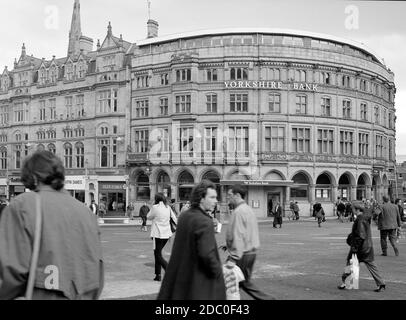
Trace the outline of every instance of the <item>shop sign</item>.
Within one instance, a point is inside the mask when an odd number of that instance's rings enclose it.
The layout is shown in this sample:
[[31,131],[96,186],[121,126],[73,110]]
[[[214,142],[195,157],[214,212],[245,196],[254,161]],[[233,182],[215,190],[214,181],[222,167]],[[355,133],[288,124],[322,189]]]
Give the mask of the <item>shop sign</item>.
[[68,190],[85,190],[85,178],[82,176],[66,176],[65,179],[65,189]]
[[99,185],[99,191],[103,191],[118,190],[120,191],[125,190],[126,185],[125,182],[125,181],[121,182],[100,182]]
[[11,185],[15,185],[16,184],[20,185],[22,184],[21,177],[9,177],[9,182]]
[[314,91],[312,92],[318,91],[318,85],[313,83],[310,84],[306,83],[285,83],[278,81],[225,81],[224,84],[226,88],[231,89],[235,89],[239,88],[246,89],[265,89],[284,90],[288,90],[310,91]]

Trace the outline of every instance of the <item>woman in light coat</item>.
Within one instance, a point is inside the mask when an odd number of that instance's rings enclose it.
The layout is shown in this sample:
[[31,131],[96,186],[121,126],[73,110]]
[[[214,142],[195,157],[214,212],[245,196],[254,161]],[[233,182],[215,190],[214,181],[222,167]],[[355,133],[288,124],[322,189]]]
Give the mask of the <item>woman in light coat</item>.
[[170,223],[170,218],[172,218],[175,223],[177,223],[177,219],[175,214],[167,204],[165,196],[161,193],[157,193],[155,197],[155,205],[153,205],[151,211],[148,213],[147,218],[148,220],[152,220],[151,233],[151,237],[153,240],[154,246],[155,268],[155,281],[161,281],[161,266],[165,271],[167,266],[167,262],[162,255],[162,251],[164,247],[169,239],[173,234],[171,230]]

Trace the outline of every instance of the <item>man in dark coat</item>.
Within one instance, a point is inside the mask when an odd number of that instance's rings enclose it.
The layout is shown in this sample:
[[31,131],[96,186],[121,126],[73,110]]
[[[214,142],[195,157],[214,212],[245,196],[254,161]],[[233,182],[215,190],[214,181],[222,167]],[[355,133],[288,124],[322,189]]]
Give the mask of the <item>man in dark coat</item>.
[[149,231],[147,229],[147,216],[150,210],[150,209],[145,201],[144,203],[141,207],[139,211],[139,216],[141,217],[142,221],[142,223],[141,230],[145,231]]
[[[385,288],[385,284],[379,273],[374,261],[374,252],[370,225],[372,216],[368,213],[369,211],[357,204],[354,206],[356,217],[352,227],[352,231],[347,240],[347,244],[351,247],[347,257],[347,265],[349,265],[353,254],[356,254],[359,261],[364,263],[374,279],[378,288],[374,291],[378,292]],[[341,289],[345,289],[344,281],[345,281],[346,274],[342,274],[342,279],[343,283],[337,288]]]
[[273,227],[276,228],[279,223],[281,229],[282,225],[282,209],[278,201],[277,200],[275,207],[275,212],[273,224]]
[[185,212],[179,217],[176,234],[172,250],[172,252],[158,296],[158,300],[226,300],[226,292],[221,263],[216,242],[213,222],[209,213],[213,211],[217,202],[217,198],[216,185],[206,180],[204,180],[193,189],[191,196],[191,209]]
[[399,211],[396,205],[389,202],[389,198],[385,196],[383,198],[384,203],[381,207],[381,211],[378,217],[378,230],[380,230],[381,246],[383,256],[387,256],[387,238],[389,235],[389,240],[394,250],[396,256],[400,255],[396,243],[397,233],[397,229],[401,227],[401,224]]

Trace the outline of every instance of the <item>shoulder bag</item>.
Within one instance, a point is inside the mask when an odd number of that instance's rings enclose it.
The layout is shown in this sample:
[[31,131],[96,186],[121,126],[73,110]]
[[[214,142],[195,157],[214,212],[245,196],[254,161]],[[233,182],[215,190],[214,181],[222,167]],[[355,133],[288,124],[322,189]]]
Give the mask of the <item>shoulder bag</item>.
[[26,291],[24,296],[16,298],[16,300],[32,300],[35,278],[38,261],[40,247],[40,243],[42,230],[42,220],[41,199],[39,193],[33,192],[35,194],[36,202],[36,215],[35,230],[34,239],[33,252],[31,258],[29,274],[27,286]]
[[172,212],[173,212],[171,208],[170,209],[170,224],[171,232],[174,233],[176,232],[177,225],[175,221],[173,220],[172,216]]

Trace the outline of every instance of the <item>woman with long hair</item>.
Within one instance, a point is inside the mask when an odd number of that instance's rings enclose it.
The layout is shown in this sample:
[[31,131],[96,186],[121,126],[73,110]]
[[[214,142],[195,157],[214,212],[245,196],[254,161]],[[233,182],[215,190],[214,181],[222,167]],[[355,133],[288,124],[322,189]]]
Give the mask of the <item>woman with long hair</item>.
[[148,213],[147,218],[148,220],[152,220],[151,231],[151,237],[153,241],[154,254],[155,262],[155,276],[154,281],[161,281],[161,268],[166,269],[168,262],[162,257],[162,251],[169,239],[173,234],[171,230],[170,223],[171,217],[176,224],[177,220],[176,216],[169,205],[167,203],[166,197],[161,193],[155,194],[155,203],[152,207],[151,211]]

